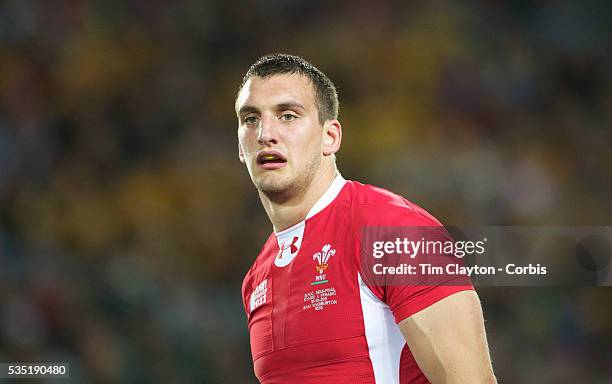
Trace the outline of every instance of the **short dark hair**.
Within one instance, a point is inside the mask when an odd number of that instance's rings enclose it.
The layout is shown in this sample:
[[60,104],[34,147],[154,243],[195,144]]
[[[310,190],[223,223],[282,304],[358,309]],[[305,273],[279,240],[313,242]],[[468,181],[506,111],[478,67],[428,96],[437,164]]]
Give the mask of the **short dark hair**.
[[266,78],[274,75],[285,74],[299,74],[308,78],[313,85],[319,118],[321,124],[327,120],[338,118],[339,104],[338,97],[336,88],[331,80],[322,72],[313,65],[299,56],[277,53],[264,56],[260,58],[248,69],[238,90],[239,94],[247,81],[252,77]]

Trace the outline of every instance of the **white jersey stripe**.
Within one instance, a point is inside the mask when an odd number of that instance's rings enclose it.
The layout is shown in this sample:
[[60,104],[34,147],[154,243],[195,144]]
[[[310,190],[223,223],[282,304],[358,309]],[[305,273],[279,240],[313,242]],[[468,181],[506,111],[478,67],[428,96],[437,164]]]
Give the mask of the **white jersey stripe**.
[[387,384],[399,384],[399,372],[401,352],[406,343],[404,338],[394,320],[394,318],[389,306],[376,297],[363,281],[358,274],[358,281],[360,289],[360,296],[363,315],[366,339],[368,346],[370,359],[372,363],[376,383]]

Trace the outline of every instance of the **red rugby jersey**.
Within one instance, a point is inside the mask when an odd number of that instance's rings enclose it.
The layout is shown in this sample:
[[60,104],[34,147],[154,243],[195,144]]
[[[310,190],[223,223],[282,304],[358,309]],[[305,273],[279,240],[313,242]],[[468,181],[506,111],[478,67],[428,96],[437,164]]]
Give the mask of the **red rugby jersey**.
[[360,273],[360,230],[365,226],[441,226],[439,222],[424,210],[401,197],[385,190],[353,181],[346,181],[339,174],[330,187],[310,211],[305,220],[286,230],[271,234],[243,281],[242,292],[247,318],[255,374],[261,383],[268,384],[328,384],[360,384],[429,383],[416,363],[397,325],[401,320],[456,292],[473,288],[469,286],[368,286],[362,279]]

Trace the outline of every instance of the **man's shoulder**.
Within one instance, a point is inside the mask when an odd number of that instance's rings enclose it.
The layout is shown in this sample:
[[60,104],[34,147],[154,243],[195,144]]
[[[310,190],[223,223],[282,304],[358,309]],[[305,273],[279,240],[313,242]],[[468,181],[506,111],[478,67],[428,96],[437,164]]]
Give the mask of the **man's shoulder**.
[[254,269],[255,268],[261,265],[263,265],[272,258],[276,257],[278,250],[278,244],[274,232],[271,232],[269,236],[266,241],[261,248],[253,264]]
[[243,279],[243,289],[245,283],[251,279],[255,275],[261,275],[267,263],[268,265],[271,258],[275,258],[278,251],[278,247],[274,233],[272,232],[269,236],[267,240],[262,247],[260,251],[249,269],[246,273]]
[[423,208],[400,195],[383,188],[354,181],[350,181],[352,189],[352,211],[354,219],[361,225],[397,225],[430,226],[440,226],[441,224],[436,218]]

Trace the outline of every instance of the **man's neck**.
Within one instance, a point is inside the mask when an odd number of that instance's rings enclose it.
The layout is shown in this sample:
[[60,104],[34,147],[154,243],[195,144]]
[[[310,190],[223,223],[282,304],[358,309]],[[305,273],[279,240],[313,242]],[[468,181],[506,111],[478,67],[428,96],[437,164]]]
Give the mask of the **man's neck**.
[[338,173],[335,165],[328,168],[323,172],[315,176],[310,184],[303,193],[280,203],[276,203],[260,192],[260,197],[263,205],[274,228],[274,232],[279,232],[288,228],[304,220],[314,205],[329,188],[333,182]]

